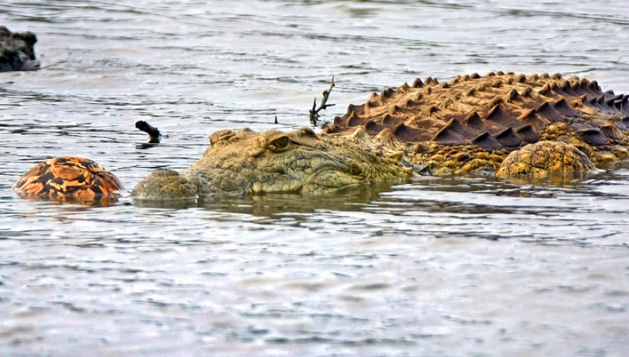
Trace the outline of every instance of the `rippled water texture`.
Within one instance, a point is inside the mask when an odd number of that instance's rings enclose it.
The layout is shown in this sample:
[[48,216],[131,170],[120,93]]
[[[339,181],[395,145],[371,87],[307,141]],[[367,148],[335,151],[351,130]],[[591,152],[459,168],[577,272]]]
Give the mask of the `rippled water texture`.
[[[156,167],[185,168],[203,153],[209,133],[223,128],[292,129],[308,125],[307,110],[334,74],[337,85],[330,101],[339,105],[322,112],[324,120],[342,114],[347,104],[364,102],[371,92],[428,76],[450,79],[458,74],[499,70],[521,73],[558,72],[598,80],[605,90],[629,93],[629,14],[623,1],[499,1],[434,2],[428,1],[92,1],[6,1],[0,7],[0,20],[13,31],[36,31],[43,68],[36,72],[0,73],[0,355],[13,356],[296,356],[626,356],[629,342],[629,169],[619,169],[566,185],[520,183],[483,178],[419,178],[410,184],[382,187],[316,200],[280,195],[208,203],[200,207],[178,210],[131,207],[127,191]],[[67,154],[90,157],[116,173],[128,189],[120,203],[100,208],[19,199],[9,188],[16,179],[40,159]],[[132,125],[145,119],[168,135],[161,145],[144,150],[136,145],[148,139]]]

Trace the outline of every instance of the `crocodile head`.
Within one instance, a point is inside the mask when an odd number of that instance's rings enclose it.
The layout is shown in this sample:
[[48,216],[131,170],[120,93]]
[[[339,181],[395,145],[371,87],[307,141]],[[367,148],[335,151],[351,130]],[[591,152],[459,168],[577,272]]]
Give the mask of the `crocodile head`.
[[330,194],[349,187],[365,184],[408,179],[412,173],[412,169],[403,165],[401,152],[389,150],[382,144],[373,139],[361,128],[352,135],[344,137],[315,134],[309,127],[286,133],[273,130],[260,133],[245,129],[237,131],[224,130],[213,133],[210,137],[211,145],[202,157],[189,168],[180,173],[170,170],[157,170],[140,182],[132,191],[132,198],[139,200],[156,200],[185,199],[221,195],[239,195],[290,192],[295,192],[310,196]]

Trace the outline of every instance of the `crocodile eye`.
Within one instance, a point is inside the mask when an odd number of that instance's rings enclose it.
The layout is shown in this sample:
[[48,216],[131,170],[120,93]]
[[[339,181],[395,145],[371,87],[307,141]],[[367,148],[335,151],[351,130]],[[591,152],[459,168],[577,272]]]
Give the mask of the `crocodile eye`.
[[280,152],[286,150],[290,141],[288,137],[284,135],[274,139],[269,142],[268,147],[271,151],[278,152]]

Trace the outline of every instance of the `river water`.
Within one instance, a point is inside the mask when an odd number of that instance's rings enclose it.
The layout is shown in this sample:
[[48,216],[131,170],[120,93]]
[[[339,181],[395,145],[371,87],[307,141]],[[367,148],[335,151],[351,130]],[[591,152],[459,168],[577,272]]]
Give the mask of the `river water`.
[[[460,74],[498,70],[520,73],[560,72],[598,80],[604,90],[629,93],[629,12],[624,1],[547,0],[442,2],[438,1],[54,1],[4,0],[0,5],[0,20],[13,31],[36,31],[43,69],[36,72],[0,73],[0,356],[626,356],[629,350],[629,169],[620,168],[565,185],[516,183],[488,178],[416,178],[413,182],[321,199],[277,195],[216,202],[185,209],[142,208],[130,205],[128,191],[156,167],[183,169],[199,158],[208,144],[207,135],[216,130],[240,128],[289,130],[309,125],[307,111],[334,74],[337,85],[329,101],[339,105],[322,112],[323,120],[342,114],[347,104],[364,102],[371,92],[430,76],[446,80]],[[19,199],[11,189],[13,182],[39,160],[60,155],[78,155],[92,158],[116,173],[127,188],[120,202],[108,208]],[[136,120],[146,120],[167,134],[160,146],[141,148],[147,136],[133,128]]]

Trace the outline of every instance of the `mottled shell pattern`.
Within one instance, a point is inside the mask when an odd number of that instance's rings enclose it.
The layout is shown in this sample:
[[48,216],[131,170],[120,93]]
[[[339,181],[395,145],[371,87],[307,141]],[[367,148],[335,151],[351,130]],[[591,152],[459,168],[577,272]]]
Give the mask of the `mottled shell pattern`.
[[87,202],[116,197],[122,186],[118,178],[113,174],[105,170],[102,166],[91,160],[85,158],[65,156],[50,159],[39,163],[17,180],[13,187],[23,196],[29,198],[42,198],[60,200]]

